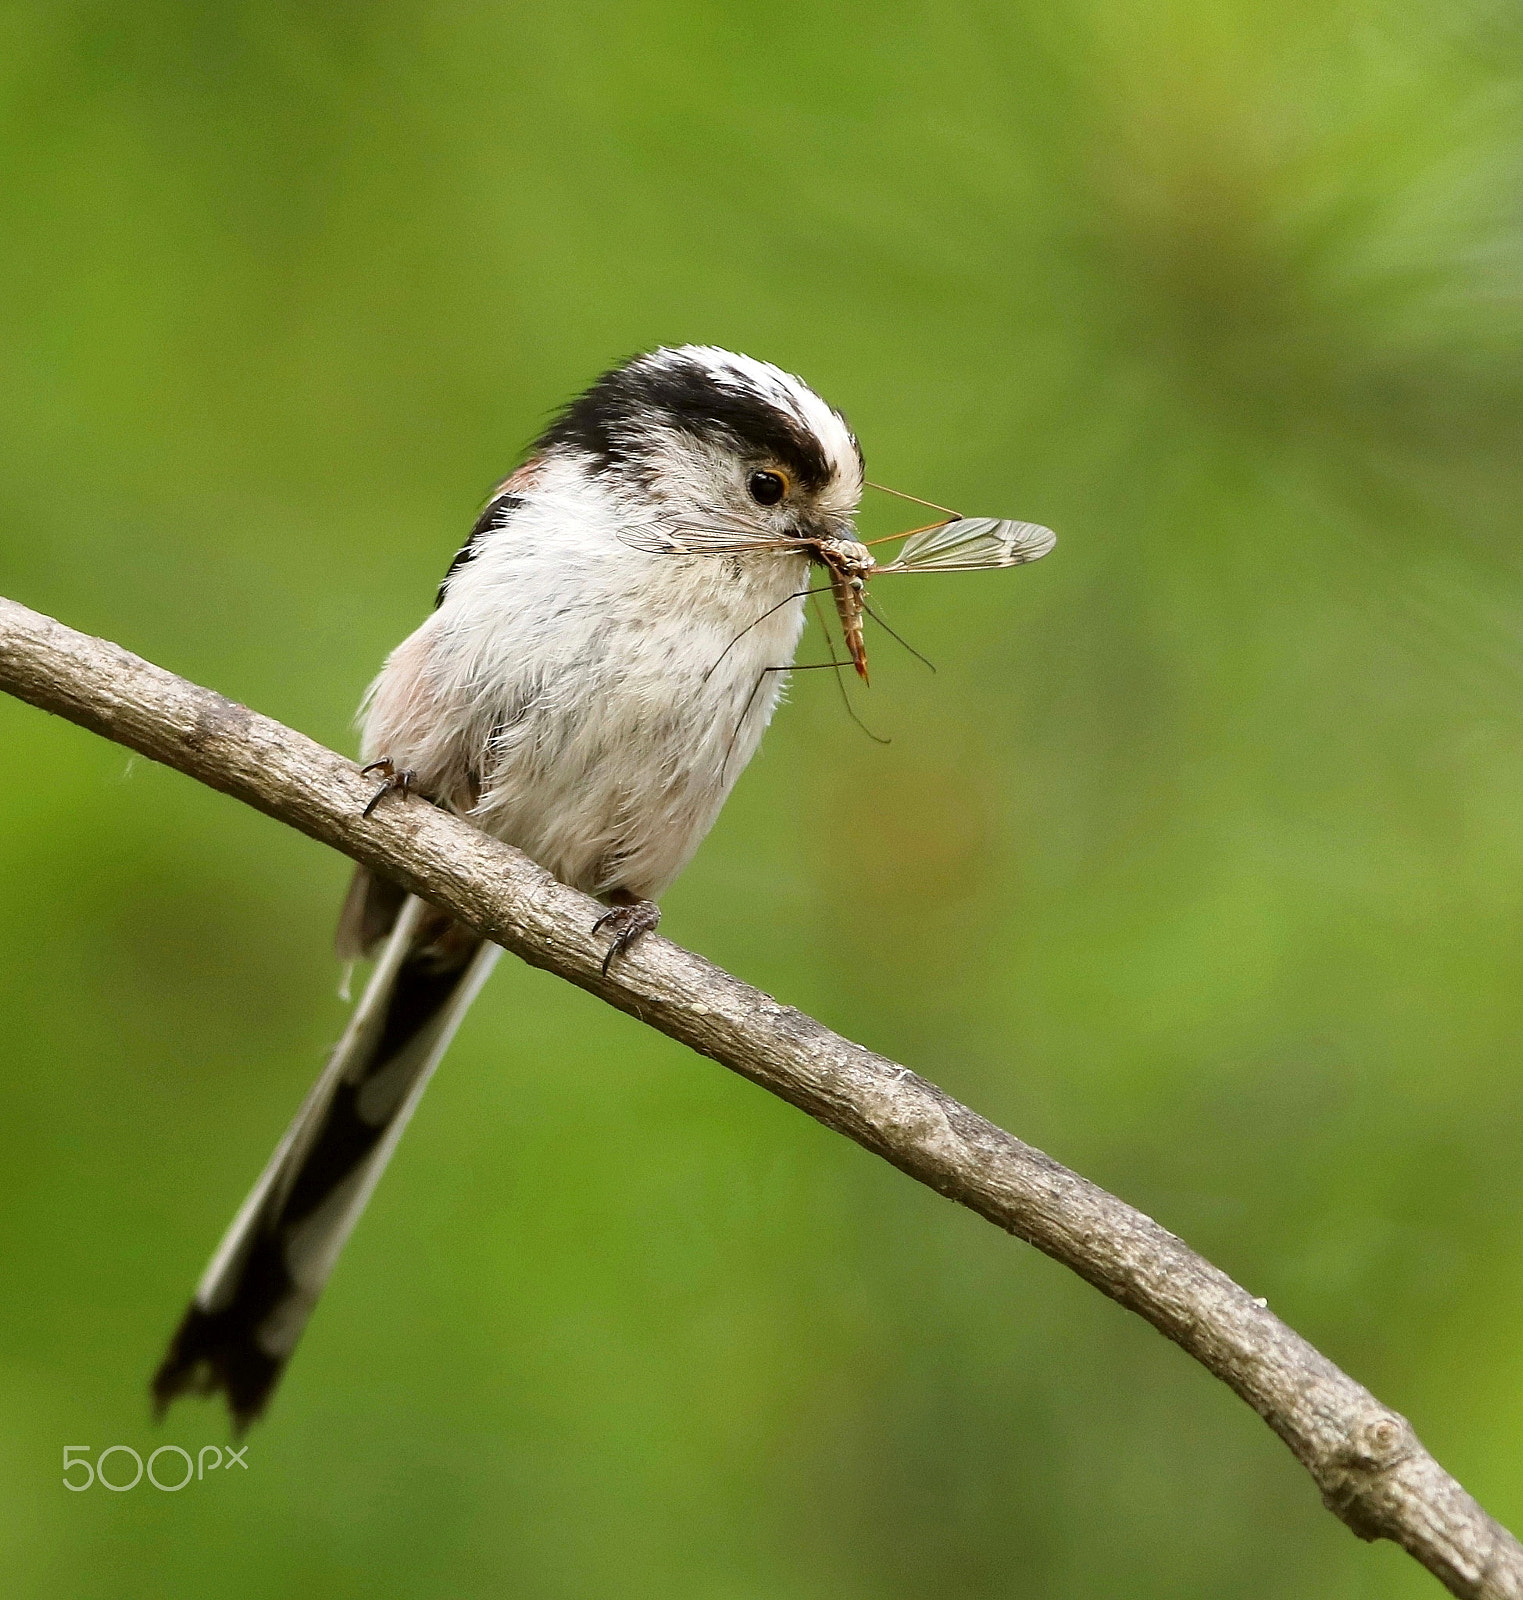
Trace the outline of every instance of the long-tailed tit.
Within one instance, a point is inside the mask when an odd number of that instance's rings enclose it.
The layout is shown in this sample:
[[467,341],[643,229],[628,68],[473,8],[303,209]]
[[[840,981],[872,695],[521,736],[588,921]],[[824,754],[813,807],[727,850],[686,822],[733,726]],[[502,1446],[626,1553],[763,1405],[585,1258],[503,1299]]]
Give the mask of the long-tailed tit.
[[[773,366],[711,347],[660,349],[607,373],[556,418],[518,469],[497,488],[443,580],[433,614],[390,655],[363,704],[363,756],[389,789],[410,789],[523,850],[562,881],[604,901],[609,958],[659,921],[655,902],[691,858],[768,726],[802,631],[812,562],[834,591],[850,658],[865,677],[860,618],[871,573],[1013,565],[1046,552],[1053,536],[1027,523],[946,520],[916,534],[886,568],[855,540],[854,518],[864,486],[863,454],[845,420],[800,380]],[[214,1254],[151,1385],[159,1408],[184,1391],[222,1391],[239,1429],[264,1409],[341,1251],[441,1055],[500,952],[425,903],[359,869],[341,914],[337,943],[342,958],[375,957],[371,979],[327,1065]]]

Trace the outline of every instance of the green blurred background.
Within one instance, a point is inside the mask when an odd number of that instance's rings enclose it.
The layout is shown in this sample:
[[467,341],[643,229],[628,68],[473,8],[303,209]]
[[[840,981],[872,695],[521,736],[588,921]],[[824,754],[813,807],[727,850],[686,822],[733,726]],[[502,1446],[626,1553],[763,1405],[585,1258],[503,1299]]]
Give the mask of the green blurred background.
[[[863,739],[823,674],[805,675],[665,914],[669,934],[933,1079],[1184,1234],[1394,1406],[1499,1518],[1523,1526],[1523,1112],[1517,1083],[1522,916],[1523,27],[1499,4],[1076,0],[880,5],[52,3],[0,7],[0,590],[351,750],[350,714],[383,653],[419,621],[482,496],[553,407],[613,360],[659,342],[718,341],[799,370],[854,419],[876,477],[940,501],[1056,526],[1058,553],[1030,571],[881,585],[888,616],[941,668],[935,678],[879,635]],[[0,1208],[0,1568],[11,1596],[799,1597],[1426,1596],[1437,1586],[1394,1547],[1358,1544],[1259,1420],[1158,1336],[1050,1263],[726,1073],[543,975],[506,963],[469,1021],[337,1274],[242,1473],[166,1493],[63,1490],[61,1447],[225,1442],[221,1416],[192,1403],[153,1430],[143,1385],[194,1278],[343,1023],[328,938],[347,863],[210,791],[12,701],[0,701]]]

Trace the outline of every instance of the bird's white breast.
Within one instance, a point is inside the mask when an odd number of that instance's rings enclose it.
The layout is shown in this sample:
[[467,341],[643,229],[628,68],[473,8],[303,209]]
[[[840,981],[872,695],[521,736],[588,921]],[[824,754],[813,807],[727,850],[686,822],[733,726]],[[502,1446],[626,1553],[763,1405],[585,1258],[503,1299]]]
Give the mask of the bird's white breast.
[[700,843],[770,720],[785,674],[763,669],[791,665],[803,625],[807,562],[799,555],[763,551],[740,556],[655,554],[633,548],[618,536],[636,509],[570,462],[550,461],[503,529],[481,537],[471,559],[456,570],[442,606],[391,656],[373,688],[366,715],[365,755],[415,770],[419,788],[469,815],[482,828],[522,849],[562,880],[593,894],[618,889],[653,899],[675,878]]

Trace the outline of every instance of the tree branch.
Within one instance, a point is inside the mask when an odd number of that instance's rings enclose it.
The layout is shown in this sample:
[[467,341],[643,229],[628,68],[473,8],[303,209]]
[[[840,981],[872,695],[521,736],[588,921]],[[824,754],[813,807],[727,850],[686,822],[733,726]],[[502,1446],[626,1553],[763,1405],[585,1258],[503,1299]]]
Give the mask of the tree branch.
[[1057,1260],[1161,1331],[1254,1407],[1309,1471],[1329,1508],[1363,1539],[1394,1539],[1457,1595],[1480,1600],[1523,1600],[1523,1546],[1428,1455],[1406,1419],[1383,1405],[1239,1286],[1151,1219],[984,1119],[908,1069],[857,1046],[685,950],[653,935],[642,939],[605,980],[591,926],[602,908],[558,882],[520,853],[421,800],[388,798],[367,820],[361,812],[373,789],[353,763],[269,718],[8,600],[0,599],[0,688],[225,792],[404,885],[534,966],[551,971],[745,1077]]

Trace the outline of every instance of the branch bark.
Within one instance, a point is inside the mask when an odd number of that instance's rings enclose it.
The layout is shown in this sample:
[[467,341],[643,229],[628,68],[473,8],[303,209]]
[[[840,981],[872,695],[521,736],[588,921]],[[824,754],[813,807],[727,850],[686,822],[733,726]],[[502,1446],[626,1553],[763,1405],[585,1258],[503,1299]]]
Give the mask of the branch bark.
[[1478,1600],[1523,1600],[1523,1548],[1427,1452],[1406,1419],[1381,1403],[1224,1274],[1148,1217],[983,1118],[901,1065],[874,1054],[664,939],[647,935],[604,979],[591,926],[602,908],[558,882],[521,853],[422,801],[392,798],[363,818],[372,788],[352,762],[270,719],[116,647],[0,597],[0,688],[222,791],[397,881],[531,964],[555,973],[748,1079],[1060,1262],[1162,1332],[1251,1405],[1307,1468],[1328,1507],[1362,1538],[1395,1540],[1457,1595]]

